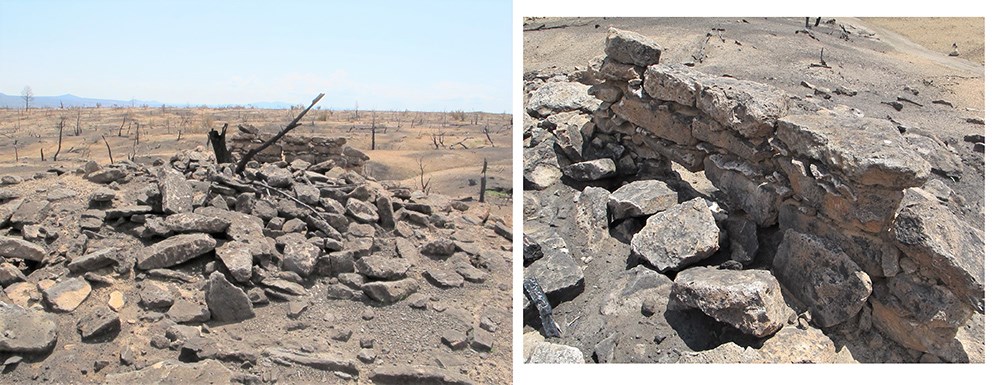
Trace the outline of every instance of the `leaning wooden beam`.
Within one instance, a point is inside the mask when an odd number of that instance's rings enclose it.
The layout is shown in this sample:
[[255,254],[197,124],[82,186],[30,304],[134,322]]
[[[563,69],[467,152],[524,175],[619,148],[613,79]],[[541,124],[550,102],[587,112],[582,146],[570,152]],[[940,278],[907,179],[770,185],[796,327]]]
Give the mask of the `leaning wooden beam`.
[[235,170],[236,174],[242,174],[245,169],[247,163],[257,154],[278,141],[283,136],[296,127],[300,125],[299,120],[321,99],[326,95],[321,92],[312,102],[309,106],[305,109],[285,127],[282,131],[278,133],[270,139],[259,146],[247,152],[240,160]]

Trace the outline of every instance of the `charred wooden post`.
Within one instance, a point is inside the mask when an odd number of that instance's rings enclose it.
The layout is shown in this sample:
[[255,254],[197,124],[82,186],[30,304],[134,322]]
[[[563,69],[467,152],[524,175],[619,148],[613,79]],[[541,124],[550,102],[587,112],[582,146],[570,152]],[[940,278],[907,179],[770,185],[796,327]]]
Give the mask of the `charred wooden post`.
[[485,202],[485,197],[487,178],[486,174],[488,165],[486,158],[484,161],[481,178],[480,183],[480,187],[479,202],[481,203]]
[[[224,123],[221,133],[213,128],[208,134],[208,138],[215,154],[216,160],[218,164],[228,163],[232,163],[232,155],[227,148],[226,139],[226,134],[228,127],[228,123]],[[177,138],[180,139],[180,131]]]

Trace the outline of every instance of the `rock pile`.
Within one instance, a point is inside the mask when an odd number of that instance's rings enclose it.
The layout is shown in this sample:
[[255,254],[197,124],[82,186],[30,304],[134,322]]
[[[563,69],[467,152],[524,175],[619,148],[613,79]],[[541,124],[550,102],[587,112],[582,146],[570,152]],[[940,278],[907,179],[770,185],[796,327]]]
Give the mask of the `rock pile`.
[[[812,325],[826,329],[840,325],[871,326],[900,345],[950,362],[968,360],[954,336],[975,312],[984,313],[983,233],[963,223],[932,195],[922,189],[933,168],[890,121],[865,117],[861,111],[843,106],[825,108],[762,83],[700,73],[685,66],[659,63],[660,46],[641,35],[612,28],[608,34],[604,57],[595,58],[586,69],[568,75],[525,74],[526,113],[535,119],[525,125],[525,187],[561,191],[562,184],[587,187],[576,199],[579,211],[599,210],[593,227],[609,229],[607,234],[629,245],[635,262],[674,278],[672,290],[676,308],[697,308],[714,319],[760,339],[778,331],[787,317],[785,299],[808,311]],[[558,287],[583,284],[586,256],[568,255],[560,241],[570,236],[527,223],[524,232],[542,250],[537,260],[526,261],[525,277],[536,277],[559,303]],[[707,179],[717,191],[707,197],[671,177],[673,163]],[[759,259],[762,238],[778,231],[766,259]],[[716,265],[737,270],[707,272],[695,265]],[[579,234],[594,240],[593,229]],[[588,194],[595,187],[605,194]]]
[[[257,154],[255,158],[262,162],[278,162],[284,160],[290,162],[298,160],[313,164],[328,162],[345,169],[351,169],[359,167],[369,160],[368,156],[362,152],[347,145],[346,138],[328,138],[312,136],[298,135],[291,133],[284,136],[276,143]],[[269,138],[267,134],[245,132],[241,130],[234,133],[229,139],[234,155],[237,159],[250,150],[257,147]]]
[[[276,366],[306,367],[346,378],[405,382],[446,377],[450,383],[472,383],[468,372],[456,370],[470,356],[489,361],[502,317],[478,308],[482,303],[462,304],[451,297],[469,299],[469,291],[509,292],[510,241],[507,227],[445,197],[382,184],[341,167],[344,158],[313,163],[299,157],[289,162],[252,163],[244,176],[234,175],[230,164],[217,165],[210,154],[198,149],[182,151],[149,167],[125,162],[102,167],[92,162],[77,171],[22,183],[2,190],[0,250],[0,356],[12,364],[14,382],[32,379],[126,383],[183,380],[257,383],[278,381]],[[399,347],[397,329],[416,336],[415,326],[443,336],[460,329],[459,347],[428,339],[432,347]],[[410,355],[443,346],[455,356],[439,354],[440,367],[397,368],[387,364],[398,361],[397,355]],[[46,371],[56,360],[72,361],[63,373]],[[271,335],[239,335],[245,330],[281,330]],[[83,341],[77,355],[61,353]],[[368,325],[339,322],[357,316]],[[398,324],[389,331],[381,330],[383,321]],[[349,153],[342,141],[331,149]],[[296,330],[306,330],[310,336],[293,336]],[[276,320],[274,307],[282,308]]]

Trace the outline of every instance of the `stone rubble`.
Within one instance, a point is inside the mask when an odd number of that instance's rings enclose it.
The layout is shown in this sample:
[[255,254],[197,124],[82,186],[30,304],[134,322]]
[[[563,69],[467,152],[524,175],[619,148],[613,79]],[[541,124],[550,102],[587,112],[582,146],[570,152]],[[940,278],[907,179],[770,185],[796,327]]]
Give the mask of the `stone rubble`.
[[[0,355],[25,356],[27,362],[10,362],[5,371],[34,371],[78,359],[66,356],[78,344],[90,355],[93,347],[108,346],[117,359],[102,357],[58,381],[122,383],[231,383],[272,383],[271,368],[287,366],[295,370],[327,371],[347,381],[378,382],[377,378],[473,384],[466,374],[440,370],[390,369],[384,365],[405,352],[389,352],[391,334],[373,336],[367,325],[344,324],[340,313],[316,314],[328,308],[367,309],[365,319],[374,324],[387,314],[402,313],[444,326],[453,313],[482,308],[482,304],[459,305],[450,301],[466,291],[511,290],[497,270],[509,275],[511,226],[495,219],[477,218],[479,206],[384,184],[355,172],[368,157],[337,139],[321,152],[299,137],[286,137],[281,145],[288,162],[264,154],[249,165],[245,176],[233,175],[233,165],[218,165],[204,149],[185,150],[151,166],[122,162],[102,167],[95,162],[58,178],[73,180],[40,190],[42,200],[18,190],[30,184],[49,186],[47,178],[0,188],[0,295]],[[472,331],[453,354],[494,357],[500,325],[485,316],[505,319],[485,308],[482,321],[492,329]],[[291,338],[239,334],[237,330],[272,322],[270,308],[280,303],[283,323],[277,327]],[[299,332],[326,336],[336,343],[327,350]],[[223,340],[260,347],[257,351],[236,351]],[[481,321],[478,316],[460,321],[471,329]],[[247,141],[234,140],[237,151],[245,150]],[[325,161],[319,158],[325,151],[337,152]]]
[[[525,74],[524,175],[525,182],[524,277],[536,279],[553,303],[555,315],[574,322],[559,339],[585,352],[580,362],[644,362],[657,355],[665,362],[854,362],[850,351],[840,351],[824,334],[835,335],[860,355],[880,354],[886,360],[964,362],[977,359],[983,339],[970,343],[963,333],[985,309],[984,233],[962,221],[951,206],[960,206],[963,199],[931,174],[955,180],[962,176],[963,162],[952,147],[927,133],[902,133],[897,124],[830,101],[820,105],[762,83],[698,72],[685,65],[659,62],[663,49],[654,41],[633,32],[609,28],[604,53],[569,75],[535,70]],[[701,336],[720,343],[704,348],[690,345],[695,337],[682,338],[684,344],[700,352],[663,352],[656,346],[676,336],[658,334],[652,341],[620,335],[623,329],[644,330],[647,316],[678,333],[703,333],[687,323],[712,324],[722,332]],[[671,301],[667,306],[658,297],[619,298],[636,270],[666,275]],[[525,306],[526,329],[538,328],[536,316]],[[740,348],[753,341],[764,341],[761,349]]]

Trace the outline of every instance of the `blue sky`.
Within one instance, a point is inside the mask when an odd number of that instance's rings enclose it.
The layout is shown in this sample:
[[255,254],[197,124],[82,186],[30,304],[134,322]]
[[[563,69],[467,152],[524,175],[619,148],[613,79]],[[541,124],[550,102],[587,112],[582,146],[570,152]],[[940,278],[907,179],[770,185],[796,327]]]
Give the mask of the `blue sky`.
[[25,85],[31,86],[36,96],[71,94],[92,98],[152,100],[180,104],[240,104],[271,101],[307,104],[319,91],[327,94],[320,105],[327,108],[353,109],[356,102],[362,109],[444,111],[452,110],[510,112],[512,96],[512,7],[510,1],[195,1],[28,1],[0,0],[0,92],[18,96]]

